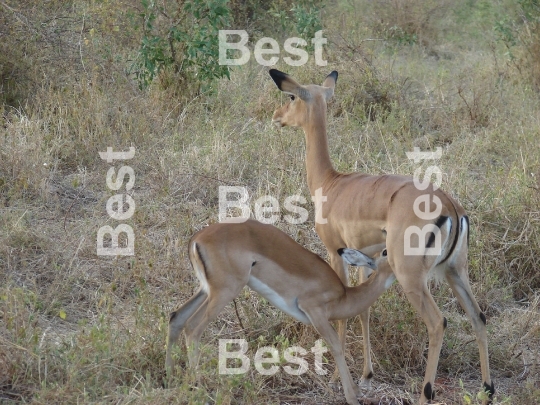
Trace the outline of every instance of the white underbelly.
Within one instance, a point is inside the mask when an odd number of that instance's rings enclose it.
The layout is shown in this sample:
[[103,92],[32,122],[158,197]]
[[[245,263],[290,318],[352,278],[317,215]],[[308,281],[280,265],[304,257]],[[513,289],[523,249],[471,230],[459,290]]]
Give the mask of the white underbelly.
[[288,301],[286,300],[270,287],[253,276],[251,276],[248,282],[248,286],[265,298],[274,306],[299,321],[307,324],[311,324],[304,312],[299,309],[296,300],[292,300]]

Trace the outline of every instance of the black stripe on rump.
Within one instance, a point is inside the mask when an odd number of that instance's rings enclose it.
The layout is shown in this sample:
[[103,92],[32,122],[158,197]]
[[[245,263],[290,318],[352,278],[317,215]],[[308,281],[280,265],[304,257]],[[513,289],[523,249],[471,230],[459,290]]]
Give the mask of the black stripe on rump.
[[[437,220],[435,224],[436,227],[440,229],[444,223],[448,220],[448,217],[446,216],[440,216]],[[435,241],[435,233],[433,232],[431,232],[426,245],[426,248],[429,248],[433,246]]]
[[458,240],[461,230],[460,220],[455,207],[454,203],[450,200],[451,203],[455,213],[456,213],[456,217],[458,221],[456,228],[455,236],[452,245],[444,259],[443,259],[438,263],[440,264],[446,261],[453,253],[457,244]]

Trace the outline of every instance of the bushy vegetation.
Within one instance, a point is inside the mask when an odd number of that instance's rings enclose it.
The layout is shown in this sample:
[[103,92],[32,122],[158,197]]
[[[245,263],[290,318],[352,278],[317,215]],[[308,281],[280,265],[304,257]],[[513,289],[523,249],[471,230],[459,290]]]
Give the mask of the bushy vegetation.
[[[247,290],[236,300],[243,331],[233,304],[206,331],[200,373],[180,372],[169,381],[164,374],[165,338],[169,312],[188,298],[198,285],[187,260],[186,245],[193,232],[218,219],[218,185],[247,186],[252,200],[269,193],[282,202],[289,195],[300,194],[310,200],[305,177],[303,134],[291,129],[278,130],[269,122],[274,109],[285,101],[264,69],[252,60],[242,67],[215,71],[215,31],[221,27],[248,30],[251,45],[262,36],[273,36],[281,45],[288,36],[311,36],[320,26],[325,30],[327,67],[316,67],[312,53],[306,66],[290,68],[281,59],[277,67],[305,83],[318,83],[333,69],[340,71],[335,97],[329,104],[329,140],[332,159],[337,170],[412,174],[415,168],[404,153],[417,146],[424,150],[442,147],[443,186],[467,209],[472,227],[469,261],[473,290],[488,319],[491,365],[496,388],[496,404],[537,404],[540,400],[540,153],[538,1],[509,1],[427,0],[299,2],[246,0],[166,1],[0,0],[0,403],[208,403],[231,404],[274,403],[341,403],[343,396],[327,386],[327,379],[310,371],[300,378],[281,373],[268,377],[253,370],[241,377],[217,375],[217,338],[247,338],[252,356],[258,347],[272,345],[281,351],[292,344],[310,348],[318,337],[312,328],[296,323]],[[373,397],[385,404],[408,404],[419,396],[427,351],[425,327],[407,302],[399,286],[395,285],[373,306],[371,327],[375,372]],[[475,404],[481,384],[478,354],[469,323],[446,284],[431,287],[448,323],[437,378],[437,396],[449,404]],[[134,216],[126,221],[136,232],[135,257],[96,257],[96,233],[101,226],[118,224],[108,216],[104,204],[113,193],[104,181],[110,165],[97,155],[110,147],[123,151],[135,146],[137,155],[128,162],[137,175],[131,193],[137,207]],[[307,204],[310,220],[302,225],[276,224],[300,243],[324,257],[327,253],[314,231],[312,203]],[[355,379],[362,373],[360,323],[351,320],[348,333],[348,361]],[[175,352],[180,366],[187,362],[184,352]]]

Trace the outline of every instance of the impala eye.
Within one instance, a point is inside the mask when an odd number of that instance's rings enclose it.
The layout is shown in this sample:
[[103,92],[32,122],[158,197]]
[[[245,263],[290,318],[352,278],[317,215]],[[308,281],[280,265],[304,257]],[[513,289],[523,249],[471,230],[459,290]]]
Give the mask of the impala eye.
[[295,99],[295,96],[294,95],[290,95],[291,102],[292,101],[296,100]]

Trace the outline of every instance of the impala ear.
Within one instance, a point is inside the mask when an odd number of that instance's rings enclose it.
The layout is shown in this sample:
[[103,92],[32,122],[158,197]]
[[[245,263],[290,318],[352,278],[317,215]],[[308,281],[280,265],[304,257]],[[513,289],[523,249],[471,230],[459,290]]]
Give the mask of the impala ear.
[[277,86],[280,90],[285,91],[282,86],[283,82],[285,82],[290,79],[289,75],[276,69],[271,69],[270,68],[269,73],[272,79],[273,79]]
[[338,74],[338,72],[336,71],[332,71],[325,79],[322,85],[324,87],[329,87],[334,88],[337,82]]
[[338,71],[332,71],[325,79],[322,85],[322,86],[327,88],[326,92],[325,93],[325,98],[327,102],[334,94],[334,90],[337,82],[338,75]]
[[375,260],[358,250],[346,248],[340,248],[337,252],[341,257],[351,265],[356,266],[366,266],[376,271],[377,267]]
[[284,92],[297,96],[304,100],[308,100],[311,96],[308,90],[303,86],[297,82],[289,75],[276,69],[270,69],[269,73],[279,89]]

